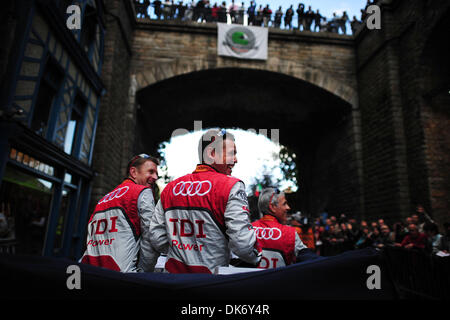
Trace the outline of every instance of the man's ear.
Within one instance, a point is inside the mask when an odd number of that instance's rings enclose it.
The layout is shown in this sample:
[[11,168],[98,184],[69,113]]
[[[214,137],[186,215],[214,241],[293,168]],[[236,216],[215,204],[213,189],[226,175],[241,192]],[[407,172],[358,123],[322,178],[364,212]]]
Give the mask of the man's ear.
[[214,163],[215,152],[215,148],[211,147],[212,146],[207,146],[204,151],[203,159],[206,164],[210,164]]
[[271,201],[269,204],[269,208],[272,213],[274,212],[274,208],[275,206]]
[[130,176],[134,179],[136,178],[137,174],[137,168],[133,166],[132,166],[129,171],[129,176]]

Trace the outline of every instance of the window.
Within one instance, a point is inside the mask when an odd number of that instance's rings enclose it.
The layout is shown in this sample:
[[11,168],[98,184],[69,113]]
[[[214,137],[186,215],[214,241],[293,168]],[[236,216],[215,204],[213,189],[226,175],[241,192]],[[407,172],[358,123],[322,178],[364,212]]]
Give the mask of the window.
[[77,148],[78,150],[78,145],[77,141],[78,141],[82,133],[82,125],[87,104],[87,102],[82,98],[80,94],[77,94],[74,101],[71,114],[70,119],[67,125],[66,135],[64,143],[64,151],[69,154],[75,155]]
[[63,79],[63,74],[54,58],[48,57],[40,83],[39,91],[37,97],[34,109],[31,125],[31,129],[38,134],[45,137],[47,133],[48,124],[50,113],[54,100],[57,95]]
[[0,187],[0,203],[2,223],[0,225],[0,252],[4,252],[24,254],[34,254],[38,255],[42,254],[46,230],[53,192],[53,183],[47,180],[38,177],[16,167],[8,164]]

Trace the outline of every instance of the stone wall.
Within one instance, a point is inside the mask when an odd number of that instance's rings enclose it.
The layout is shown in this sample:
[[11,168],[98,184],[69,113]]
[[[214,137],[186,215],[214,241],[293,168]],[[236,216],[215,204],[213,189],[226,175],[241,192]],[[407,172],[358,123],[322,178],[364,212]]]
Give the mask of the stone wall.
[[194,24],[171,22],[146,21],[138,23],[134,36],[132,72],[136,77],[139,88],[182,74],[207,69],[229,67],[251,68],[283,73],[310,82],[335,94],[353,105],[357,105],[353,42],[350,36],[307,32],[302,32],[279,30],[271,30],[269,34],[268,61],[242,60],[217,56],[217,27],[213,24]]

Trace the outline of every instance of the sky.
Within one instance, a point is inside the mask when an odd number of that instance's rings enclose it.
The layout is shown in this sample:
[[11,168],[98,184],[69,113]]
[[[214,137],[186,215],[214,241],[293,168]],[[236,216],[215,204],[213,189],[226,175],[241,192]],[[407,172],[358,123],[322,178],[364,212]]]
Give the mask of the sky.
[[[247,189],[247,193],[251,193],[250,185],[254,182],[254,177],[261,177],[265,170],[271,173],[274,179],[283,179],[283,175],[279,166],[280,162],[279,155],[280,145],[270,140],[271,136],[269,129],[266,136],[248,131],[230,129],[229,131],[235,136],[237,152],[236,156],[238,161],[233,169],[232,176],[239,178],[243,181]],[[195,167],[198,162],[198,155],[197,153],[198,143],[204,131],[196,131],[176,137],[171,139],[162,150],[164,153],[169,176],[174,179],[194,171]],[[280,184],[281,189],[291,187],[294,192],[297,188],[293,182],[283,180]],[[165,187],[160,178],[157,184],[161,187]]]

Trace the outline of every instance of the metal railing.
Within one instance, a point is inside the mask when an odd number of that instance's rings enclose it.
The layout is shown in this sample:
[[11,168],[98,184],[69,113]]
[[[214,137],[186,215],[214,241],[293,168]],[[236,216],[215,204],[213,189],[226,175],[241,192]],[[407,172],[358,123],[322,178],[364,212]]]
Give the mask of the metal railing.
[[399,293],[401,298],[430,299],[450,299],[450,257],[441,257],[427,253],[423,251],[388,246],[383,249],[383,254],[386,260],[390,275]]

